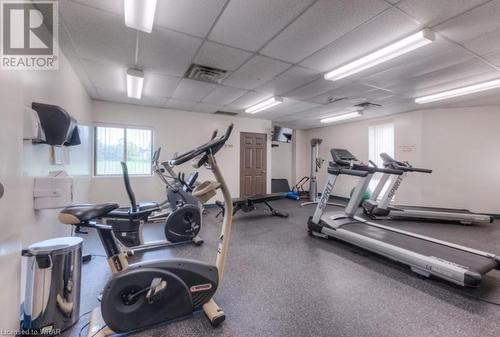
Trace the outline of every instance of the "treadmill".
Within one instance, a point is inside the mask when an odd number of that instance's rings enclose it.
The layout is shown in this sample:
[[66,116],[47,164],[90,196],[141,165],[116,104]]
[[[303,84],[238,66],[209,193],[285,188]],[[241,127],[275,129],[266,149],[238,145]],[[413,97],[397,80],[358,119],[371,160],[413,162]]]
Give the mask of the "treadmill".
[[[331,154],[334,160],[328,169],[329,177],[314,214],[308,221],[308,230],[311,235],[326,238],[332,237],[363,248],[409,266],[413,272],[426,277],[434,276],[462,286],[473,287],[479,286],[483,275],[494,269],[500,270],[500,258],[492,254],[485,252],[383,225],[374,223],[356,215],[358,207],[374,173],[386,173],[401,176],[405,171],[383,168],[379,168],[365,165],[361,163],[348,151],[344,149],[332,149]],[[346,208],[341,212],[325,212],[326,204],[334,187],[336,180],[339,175],[347,175],[361,178],[358,183]]]
[[[407,219],[426,220],[448,222],[458,222],[462,224],[485,223],[493,223],[493,216],[472,212],[467,209],[453,209],[433,207],[401,205],[392,205],[391,202],[398,189],[402,183],[405,176],[409,172],[432,173],[432,170],[412,167],[408,162],[399,162],[386,153],[383,153],[379,155],[383,159],[384,167],[397,170],[403,171],[404,175],[395,175],[388,173],[384,173],[371,196],[369,200],[365,201],[362,206],[365,214],[372,219]],[[379,202],[377,199],[381,196],[384,186],[389,182],[388,187],[381,197]]]

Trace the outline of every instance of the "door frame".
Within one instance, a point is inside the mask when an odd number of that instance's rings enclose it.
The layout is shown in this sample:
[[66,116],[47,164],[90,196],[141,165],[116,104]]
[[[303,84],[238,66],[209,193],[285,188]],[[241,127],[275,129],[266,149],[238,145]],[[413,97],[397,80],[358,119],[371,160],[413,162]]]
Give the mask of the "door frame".
[[248,132],[240,131],[240,147],[239,151],[240,155],[240,166],[238,178],[239,180],[239,191],[240,189],[239,195],[242,199],[244,197],[243,195],[244,189],[242,177],[242,172],[243,170],[241,165],[242,161],[243,151],[242,153],[244,143],[242,142],[244,134],[253,135],[261,135],[265,136],[265,149],[264,153],[266,160],[265,174],[264,181],[264,193],[267,194],[268,184],[268,173],[269,175],[268,169],[269,165],[268,146],[268,134],[264,132]]

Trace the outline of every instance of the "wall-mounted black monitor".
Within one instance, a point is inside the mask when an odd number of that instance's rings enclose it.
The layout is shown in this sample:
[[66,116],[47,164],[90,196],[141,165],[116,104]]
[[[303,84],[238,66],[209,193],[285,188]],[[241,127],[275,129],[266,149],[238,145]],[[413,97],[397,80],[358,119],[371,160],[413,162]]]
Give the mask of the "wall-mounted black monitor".
[[292,139],[293,129],[276,126],[274,128],[272,140],[275,141],[280,142],[284,142],[286,143],[291,142]]

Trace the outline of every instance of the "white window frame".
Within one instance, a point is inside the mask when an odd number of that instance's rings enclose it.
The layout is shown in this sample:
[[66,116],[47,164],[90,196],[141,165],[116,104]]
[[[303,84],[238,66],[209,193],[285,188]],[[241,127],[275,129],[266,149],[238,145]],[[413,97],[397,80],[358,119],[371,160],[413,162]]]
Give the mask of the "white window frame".
[[[124,153],[123,155],[126,163],[127,153],[127,148],[126,129],[147,130],[151,131],[151,145],[150,156],[151,160],[154,150],[155,146],[154,142],[155,138],[155,130],[153,127],[145,126],[133,125],[125,124],[103,123],[94,123],[92,131],[93,131],[92,140],[93,138],[92,155],[92,166],[93,178],[122,177],[122,174],[97,174],[97,162],[96,158],[97,152],[97,128],[100,127],[119,128],[124,129],[124,143]],[[146,174],[130,174],[131,176],[138,177],[149,177],[153,175],[152,167],[150,167],[150,173]]]

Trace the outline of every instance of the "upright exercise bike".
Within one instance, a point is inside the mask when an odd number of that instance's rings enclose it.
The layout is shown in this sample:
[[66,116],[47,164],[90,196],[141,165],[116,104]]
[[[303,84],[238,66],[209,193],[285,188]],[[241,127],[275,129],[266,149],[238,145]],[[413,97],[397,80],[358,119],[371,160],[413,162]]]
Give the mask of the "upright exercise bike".
[[113,274],[106,284],[102,293],[101,306],[92,312],[88,336],[102,337],[117,333],[127,333],[188,317],[202,309],[212,325],[217,327],[225,318],[225,314],[212,297],[222,280],[229,244],[232,221],[232,208],[231,195],[215,158],[216,153],[223,147],[231,134],[233,127],[232,123],[223,136],[216,137],[216,132],[209,142],[193,150],[178,156],[169,162],[173,167],[192,160],[195,168],[204,166],[213,173],[216,181],[207,181],[196,187],[192,194],[205,201],[216,195],[217,188],[221,190],[228,209],[224,216],[215,265],[193,260],[175,258],[129,264],[126,256],[117,245],[110,226],[92,223],[92,220],[117,208],[117,204],[84,205],[69,207],[61,211],[58,218],[62,223],[82,227],[95,228],[105,249],[109,265]]

